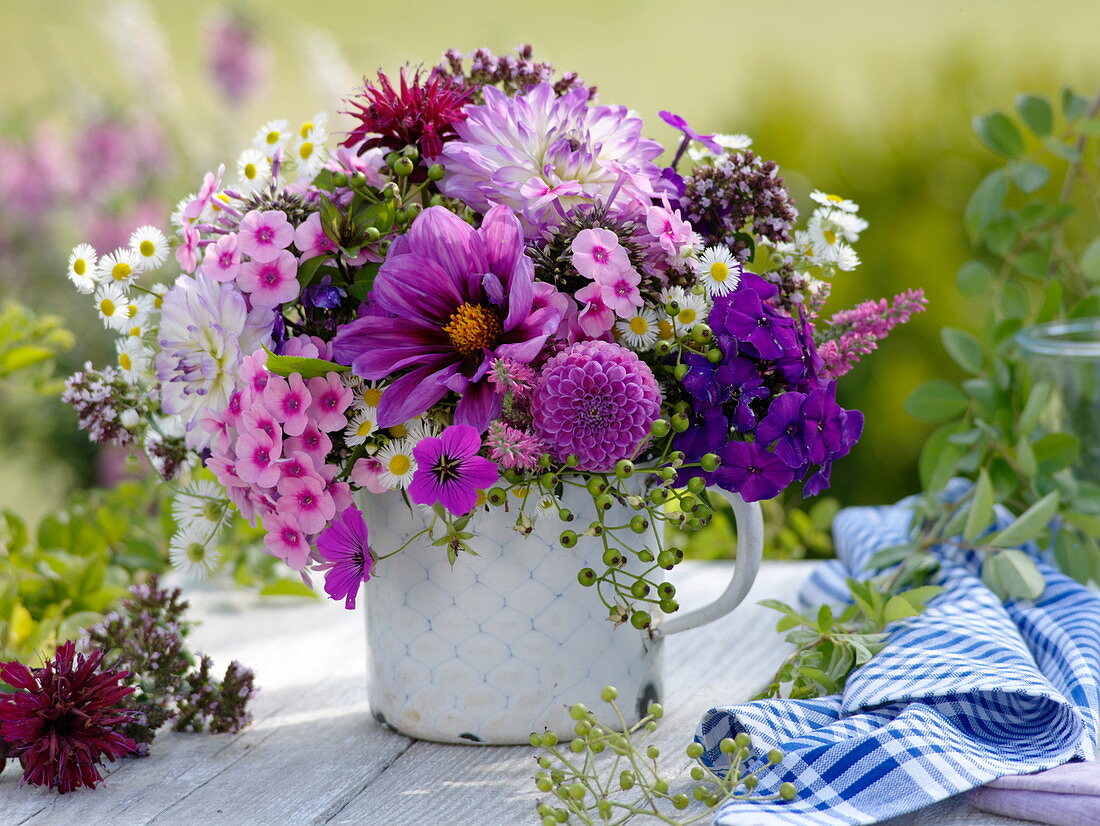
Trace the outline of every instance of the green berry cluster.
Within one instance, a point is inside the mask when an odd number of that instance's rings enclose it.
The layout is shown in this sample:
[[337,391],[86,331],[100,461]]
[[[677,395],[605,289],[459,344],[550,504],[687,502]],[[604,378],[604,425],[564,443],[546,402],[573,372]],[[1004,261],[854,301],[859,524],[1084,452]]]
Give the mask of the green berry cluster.
[[[562,823],[601,824],[621,824],[640,816],[682,826],[711,818],[717,809],[731,799],[790,800],[797,795],[793,784],[783,783],[773,795],[758,794],[758,770],[745,774],[742,768],[751,751],[751,740],[746,733],[721,741],[720,750],[729,760],[727,769],[720,774],[702,762],[703,747],[694,742],[685,749],[693,764],[689,773],[695,784],[690,793],[674,790],[672,781],[659,769],[660,747],[646,742],[656,730],[664,709],[658,704],[650,704],[647,715],[630,727],[616,702],[617,690],[609,685],[602,690],[601,699],[610,706],[615,719],[610,726],[602,722],[580,702],[570,708],[575,737],[565,744],[552,732],[531,734],[531,744],[544,752],[537,757],[536,789],[550,798],[539,803],[536,810],[544,826]],[[784,755],[775,749],[768,752],[763,768],[780,763]],[[689,808],[694,800],[698,805],[690,813],[678,814]]]

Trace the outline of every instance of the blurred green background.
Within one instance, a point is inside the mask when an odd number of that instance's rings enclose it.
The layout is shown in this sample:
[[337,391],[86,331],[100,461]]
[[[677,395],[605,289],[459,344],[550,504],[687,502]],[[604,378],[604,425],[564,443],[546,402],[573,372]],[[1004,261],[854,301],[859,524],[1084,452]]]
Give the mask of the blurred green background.
[[[278,116],[299,120],[319,110],[333,111],[362,74],[411,62],[434,63],[444,48],[509,50],[521,42],[534,43],[536,55],[599,86],[601,101],[627,104],[648,119],[650,136],[671,144],[674,134],[655,117],[660,108],[683,114],[701,131],[748,132],[758,153],[777,161],[804,210],[814,186],[855,199],[872,225],[857,247],[864,266],[834,283],[833,308],[922,286],[930,299],[929,311],[901,329],[840,385],[843,404],[865,410],[868,422],[861,445],[834,472],[833,494],[847,504],[890,501],[917,488],[915,458],[929,429],[901,411],[908,392],[926,378],[955,375],[939,344],[940,326],[974,327],[980,311],[955,293],[953,275],[968,253],[960,218],[967,196],[992,161],[971,134],[970,117],[1008,105],[1017,91],[1055,92],[1066,82],[1087,93],[1100,82],[1100,5],[1090,2],[1006,0],[982,2],[681,2],[562,0],[553,3],[443,2],[386,5],[349,0],[220,3],[54,0],[48,4],[5,3],[0,44],[0,252],[0,299],[15,296],[41,311],[61,314],[79,339],[62,370],[108,355],[86,300],[71,291],[63,275],[70,247],[89,236],[110,237],[128,223],[166,223],[169,210],[217,161],[233,161],[261,122]],[[10,390],[0,400],[0,503],[32,516],[66,497],[70,488],[112,476],[111,457],[96,459],[61,404]],[[227,9],[239,15],[267,59],[259,86],[240,103],[230,103],[209,81],[212,14]],[[98,130],[106,123],[132,141],[113,162],[131,167],[107,183],[81,173],[110,142]]]

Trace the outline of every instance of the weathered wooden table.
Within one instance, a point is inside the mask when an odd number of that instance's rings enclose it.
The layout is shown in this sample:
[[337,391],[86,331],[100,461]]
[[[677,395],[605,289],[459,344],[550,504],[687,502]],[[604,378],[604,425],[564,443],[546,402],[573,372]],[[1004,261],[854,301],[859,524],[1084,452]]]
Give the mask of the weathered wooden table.
[[[124,824],[460,824],[483,826],[536,823],[533,748],[450,746],[412,741],[377,724],[369,714],[365,686],[365,636],[361,615],[330,601],[260,599],[234,592],[191,590],[192,614],[204,624],[191,637],[196,648],[208,652],[221,667],[233,657],[254,668],[261,691],[254,703],[255,723],[238,737],[164,733],[156,739],[151,757],[115,763],[102,789],[60,796],[44,790],[18,787],[18,767],[13,762],[0,778],[0,824],[81,826]],[[671,637],[666,644],[666,714],[657,739],[672,766],[688,765],[682,755],[701,713],[713,705],[744,700],[772,674],[787,652],[773,630],[776,615],[754,603],[768,596],[791,601],[813,563],[765,563],[748,601],[730,616],[707,627]],[[1025,822],[971,811],[960,797],[890,822],[890,826],[1018,825]],[[682,605],[693,606],[714,597],[728,578],[727,563],[685,563],[673,576]]]

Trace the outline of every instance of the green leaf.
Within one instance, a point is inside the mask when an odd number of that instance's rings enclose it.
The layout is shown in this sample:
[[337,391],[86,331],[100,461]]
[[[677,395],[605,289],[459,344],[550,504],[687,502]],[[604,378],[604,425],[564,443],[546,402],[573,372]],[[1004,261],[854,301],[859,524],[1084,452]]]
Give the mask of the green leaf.
[[1100,282],[1100,237],[1092,241],[1083,253],[1080,262],[1080,267],[1085,277],[1094,282]]
[[1007,171],[1010,178],[1023,193],[1034,193],[1048,182],[1050,175],[1049,169],[1043,165],[1032,161],[1020,160],[1014,160],[1008,164]]
[[890,598],[886,605],[884,615],[886,622],[891,622],[911,617],[917,616],[921,613],[915,608],[903,597],[899,595],[895,595]]
[[914,546],[910,543],[905,543],[886,547],[875,552],[866,564],[869,569],[879,569],[891,566],[903,560],[914,550]]
[[310,588],[300,581],[287,578],[281,578],[264,586],[260,592],[262,596],[274,596],[278,595],[299,596],[317,598],[317,594]]
[[1065,119],[1068,123],[1072,123],[1084,115],[1088,107],[1088,100],[1078,95],[1069,87],[1065,85],[1061,92],[1061,103],[1063,115]]
[[342,216],[339,209],[335,205],[327,196],[321,196],[320,203],[321,226],[326,236],[338,246],[341,242],[340,226],[342,221]]
[[941,380],[932,380],[918,386],[904,403],[904,410],[915,418],[926,421],[937,422],[954,418],[965,412],[969,403],[966,395],[957,386]]
[[327,254],[323,254],[306,260],[301,263],[298,270],[297,276],[302,288],[308,287],[312,282],[316,276],[320,267],[331,257]]
[[957,363],[965,370],[972,373],[980,372],[984,359],[982,346],[978,339],[968,332],[960,329],[949,327],[944,327],[941,332],[941,337],[944,348],[953,359]]
[[34,344],[15,347],[0,354],[0,376],[14,372],[48,360],[55,356],[55,351]]
[[992,523],[994,516],[994,499],[993,488],[988,472],[984,468],[980,470],[967,513],[967,518],[963,532],[963,539],[968,542],[972,541],[977,537]]
[[1074,144],[1066,144],[1053,137],[1048,137],[1043,140],[1043,146],[1051,153],[1069,162],[1074,163],[1080,160],[1080,153]]
[[1022,435],[1029,435],[1037,426],[1041,416],[1051,398],[1053,387],[1049,382],[1042,381],[1034,385],[1018,421],[1017,430]]
[[944,587],[929,585],[918,587],[900,592],[898,595],[904,597],[909,604],[916,608],[921,609],[933,598],[943,591]]
[[950,442],[950,437],[966,428],[965,423],[960,421],[951,423],[940,428],[933,433],[924,444],[919,459],[919,476],[924,490],[940,491],[957,472],[959,462],[963,459],[967,448]]
[[1025,148],[1024,141],[1014,121],[1002,112],[994,112],[987,115],[974,118],[972,123],[974,130],[978,136],[987,147],[996,153],[1006,157],[1014,157],[1023,153]]
[[1081,453],[1081,442],[1076,436],[1066,433],[1050,433],[1040,438],[1033,446],[1033,451],[1039,474],[1048,475],[1072,466],[1076,463]]
[[1041,595],[1045,586],[1045,580],[1032,559],[1021,551],[1015,550],[1005,550],[991,556],[985,560],[982,573],[982,581],[1002,599],[1012,598],[1033,600]]
[[987,227],[1000,210],[1008,190],[1008,180],[1003,170],[998,169],[989,173],[976,188],[967,205],[964,215],[964,227],[971,240],[976,243],[981,239]]
[[1054,490],[1032,505],[1011,524],[988,539],[986,544],[995,547],[1008,547],[1022,544],[1035,538],[1043,532],[1058,509],[1061,495]]
[[1028,128],[1039,137],[1045,137],[1051,133],[1053,126],[1053,109],[1048,99],[1042,96],[1027,94],[1019,94],[1015,101],[1017,113]]
[[976,260],[972,260],[965,263],[957,272],[956,281],[959,292],[966,297],[975,297],[986,293],[991,289],[994,279],[994,272],[986,263]]
[[1029,479],[1034,477],[1038,471],[1037,462],[1031,444],[1026,437],[1021,437],[1016,444],[1015,455],[1016,463],[1022,475]]
[[342,373],[349,371],[350,367],[322,359],[276,355],[268,351],[266,367],[269,372],[285,377],[295,374],[300,374],[303,379],[326,376],[330,372]]
[[1001,291],[999,304],[1002,312],[1008,319],[1021,319],[1027,317],[1030,312],[1030,301],[1027,290],[1018,280],[1010,279],[1005,282]]

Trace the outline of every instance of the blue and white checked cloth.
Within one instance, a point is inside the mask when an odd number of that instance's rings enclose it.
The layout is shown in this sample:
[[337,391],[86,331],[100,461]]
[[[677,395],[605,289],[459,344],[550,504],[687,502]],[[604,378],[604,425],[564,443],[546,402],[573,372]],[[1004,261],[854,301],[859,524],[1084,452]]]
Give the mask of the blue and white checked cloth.
[[[745,731],[753,737],[754,753],[748,768],[775,746],[787,755],[779,766],[761,770],[760,790],[774,790],[782,781],[794,782],[800,791],[796,800],[759,803],[730,801],[716,816],[718,826],[757,824],[869,824],[914,810],[1006,775],[1039,771],[1076,759],[1094,760],[1100,722],[1100,598],[1041,560],[1034,545],[1024,550],[1035,556],[1048,585],[1039,601],[1000,601],[980,581],[980,559],[972,552],[940,548],[941,569],[935,583],[945,587],[921,616],[896,624],[882,652],[853,674],[843,694],[812,700],[771,700],[714,708],[705,714],[696,733],[712,766],[726,765],[719,741]],[[817,569],[801,595],[808,604],[846,600],[845,576],[866,577],[866,562],[877,550],[906,541],[912,514],[904,501],[897,506],[843,509],[834,525],[838,559]]]

